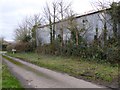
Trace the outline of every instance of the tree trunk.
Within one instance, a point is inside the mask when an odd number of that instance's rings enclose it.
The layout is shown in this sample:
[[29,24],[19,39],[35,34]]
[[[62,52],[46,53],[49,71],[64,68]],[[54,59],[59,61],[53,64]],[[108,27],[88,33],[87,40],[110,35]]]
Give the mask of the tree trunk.
[[61,33],[61,47],[63,47],[63,43],[64,45],[63,40],[63,27],[60,29]]
[[[63,24],[60,26],[62,26],[61,29],[61,47],[63,47]],[[61,5],[61,16],[63,22],[63,7]]]
[[105,21],[104,28],[104,46],[106,46],[107,38],[107,26]]
[[79,40],[78,36],[78,32],[76,30],[76,44],[78,47],[79,41],[78,38]]
[[57,9],[54,9],[54,14],[53,21],[53,42],[55,39],[55,16],[56,12],[55,11]]
[[52,34],[52,25],[50,25],[50,41],[51,45],[53,41]]
[[114,19],[113,24],[113,29],[114,37],[116,40],[117,36],[117,23]]

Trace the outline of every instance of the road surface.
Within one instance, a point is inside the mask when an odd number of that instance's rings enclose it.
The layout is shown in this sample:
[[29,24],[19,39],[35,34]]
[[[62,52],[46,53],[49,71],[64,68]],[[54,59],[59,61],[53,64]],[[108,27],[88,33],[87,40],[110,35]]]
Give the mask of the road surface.
[[15,75],[25,88],[105,88],[105,87],[93,84],[94,83],[89,82],[79,79],[73,77],[66,74],[61,73],[57,72],[47,69],[43,68],[27,62],[21,61],[20,59],[9,57],[15,60],[10,61],[12,60],[7,60],[3,58],[3,60],[8,66],[11,72]]

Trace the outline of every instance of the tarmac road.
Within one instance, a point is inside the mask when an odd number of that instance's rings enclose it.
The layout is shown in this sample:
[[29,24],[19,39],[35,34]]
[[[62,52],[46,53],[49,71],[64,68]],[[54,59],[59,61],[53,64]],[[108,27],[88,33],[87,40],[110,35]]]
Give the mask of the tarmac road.
[[92,83],[91,82],[83,81],[85,80],[75,78],[66,74],[61,73],[57,72],[47,69],[43,68],[27,62],[21,61],[20,59],[9,57],[15,60],[12,61],[8,60],[7,60],[3,58],[3,62],[5,62],[14,76],[16,76],[23,86],[23,87],[28,88],[105,88],[104,86],[100,86]]

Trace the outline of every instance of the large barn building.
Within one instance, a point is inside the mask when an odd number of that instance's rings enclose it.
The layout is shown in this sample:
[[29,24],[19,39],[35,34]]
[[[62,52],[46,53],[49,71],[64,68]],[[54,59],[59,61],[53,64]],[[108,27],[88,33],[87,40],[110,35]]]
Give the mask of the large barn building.
[[[106,23],[107,33],[107,38],[112,36],[113,30],[112,32],[112,27],[111,18],[109,14],[106,12],[110,10],[109,9],[105,9],[107,10],[102,10],[90,13],[83,15],[78,16],[73,19],[77,22],[78,26],[76,26],[80,29],[84,28],[86,31],[85,35],[83,36],[88,43],[92,42],[93,38],[94,40],[94,36],[96,33],[96,28],[98,28],[98,38],[102,40],[101,41],[103,40],[103,30]],[[37,45],[39,45],[39,41],[42,41],[42,44],[45,44],[50,43],[50,30],[49,25],[46,25],[38,27],[36,33],[37,41]],[[69,40],[70,38],[70,34],[71,36],[70,30],[68,28],[68,20],[63,20],[65,21],[60,21],[55,23],[55,37],[57,37],[60,33],[61,24],[62,24],[64,28],[63,29],[63,40]]]

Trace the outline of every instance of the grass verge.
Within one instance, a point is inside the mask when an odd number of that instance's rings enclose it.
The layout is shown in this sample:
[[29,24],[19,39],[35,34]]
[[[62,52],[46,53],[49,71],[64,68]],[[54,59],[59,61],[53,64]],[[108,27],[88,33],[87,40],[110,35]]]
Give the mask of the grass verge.
[[7,67],[7,66],[4,62],[2,65],[2,88],[14,88],[12,89],[17,88],[22,88],[22,86],[21,86],[19,81],[13,76]]
[[2,56],[0,54],[0,90],[2,89]]
[[118,66],[111,66],[110,64],[104,63],[101,64],[93,61],[93,62],[85,60],[78,58],[65,57],[57,56],[43,55],[39,55],[35,53],[15,53],[17,54],[12,55],[14,54],[9,54],[7,55],[13,56],[19,58],[20,58],[25,61],[35,64],[42,67],[46,67],[46,68],[58,71],[65,73],[69,73],[68,74],[78,78],[81,78],[86,80],[96,82],[94,83],[104,84],[108,86],[113,85],[117,85],[118,83]]

